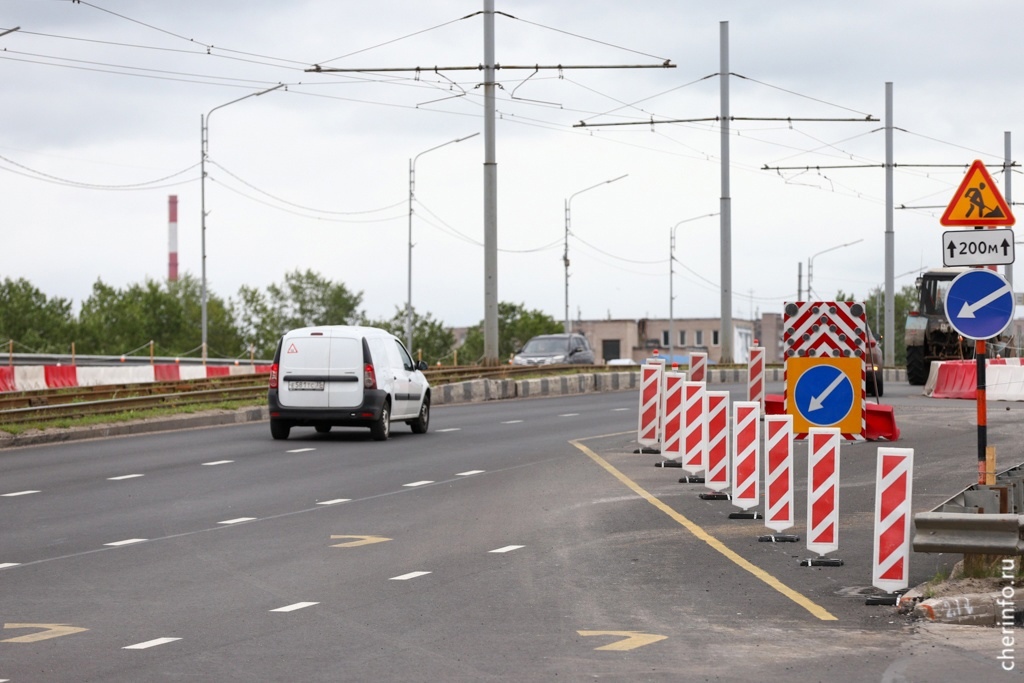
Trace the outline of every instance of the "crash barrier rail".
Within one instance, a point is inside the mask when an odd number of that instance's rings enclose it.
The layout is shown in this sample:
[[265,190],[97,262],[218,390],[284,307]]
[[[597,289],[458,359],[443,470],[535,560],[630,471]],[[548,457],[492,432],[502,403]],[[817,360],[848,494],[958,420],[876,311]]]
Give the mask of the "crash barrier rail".
[[977,554],[982,555],[1024,555],[1024,465],[1019,465],[996,475],[995,484],[973,484],[929,512],[917,513],[914,517],[915,529],[913,548],[916,552]]
[[[975,399],[977,395],[977,365],[975,360],[963,360],[959,361],[932,361],[924,391],[925,395],[935,398],[960,399]],[[986,358],[986,398],[990,401],[1024,401],[1024,366],[1019,358]]]

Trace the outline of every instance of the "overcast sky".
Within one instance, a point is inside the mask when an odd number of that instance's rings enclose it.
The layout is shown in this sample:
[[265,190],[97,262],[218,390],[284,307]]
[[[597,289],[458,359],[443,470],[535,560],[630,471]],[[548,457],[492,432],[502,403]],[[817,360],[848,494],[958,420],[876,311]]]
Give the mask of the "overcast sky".
[[[942,265],[940,216],[973,159],[1002,164],[1006,130],[1024,145],[1020,47],[1024,38],[1024,3],[1013,0],[965,3],[961,0],[745,1],[496,0],[496,60],[506,66],[655,66],[669,60],[676,68],[500,70],[497,106],[499,299],[564,318],[566,200],[571,197],[569,305],[573,319],[668,317],[670,233],[676,225],[674,317],[718,317],[720,306],[720,196],[720,127],[716,121],[657,123],[719,116],[720,23],[728,21],[731,107],[731,122],[732,274],[734,318],[779,311],[798,294],[798,264],[814,256],[813,288],[825,300],[841,289],[862,299],[885,279],[885,82],[894,83],[895,204],[895,249],[896,288],[913,282],[914,270]],[[390,318],[407,298],[409,159],[416,159],[412,305],[451,326],[474,325],[483,319],[483,72],[433,68],[480,65],[484,61],[482,0],[174,0],[0,0],[0,30],[21,28],[0,38],[0,231],[0,277],[25,278],[48,295],[82,303],[98,279],[117,287],[168,277],[168,195],[178,195],[179,271],[201,276],[200,116],[209,114],[206,271],[211,292],[230,300],[242,285],[264,288],[294,269],[311,269],[363,295],[363,309],[373,318]],[[421,67],[421,72],[309,73],[313,65],[352,69]],[[282,82],[287,88],[219,107]],[[790,122],[769,119],[829,118],[843,121]],[[1002,169],[990,169],[1005,195]],[[871,166],[798,171],[796,167]]]

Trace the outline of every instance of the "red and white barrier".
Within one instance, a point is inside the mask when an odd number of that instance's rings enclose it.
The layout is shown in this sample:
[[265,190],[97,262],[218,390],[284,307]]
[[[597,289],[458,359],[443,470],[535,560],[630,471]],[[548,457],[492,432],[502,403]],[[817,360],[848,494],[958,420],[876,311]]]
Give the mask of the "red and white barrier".
[[162,364],[156,365],[100,366],[53,365],[49,366],[12,366],[0,367],[0,392],[33,391],[61,388],[109,385],[136,384],[206,378],[220,376],[250,374],[269,372],[269,366],[237,365],[230,366]]
[[707,362],[707,353],[690,353],[689,364],[689,379],[693,382],[706,382]]
[[729,429],[729,409],[730,393],[726,391],[707,391],[705,395],[707,404],[707,414],[706,419],[707,431],[706,468],[705,485],[713,491],[720,492],[730,487]]
[[748,391],[747,393],[748,401],[759,403],[760,414],[764,415],[765,397],[765,349],[762,347],[752,347],[750,350],[750,356],[748,366]]
[[[932,363],[928,380],[925,386],[925,394],[934,398],[957,399],[975,399],[977,395],[977,364],[973,359],[963,361],[944,361]],[[1024,401],[1024,366],[1019,358],[986,359],[986,400]]]
[[704,382],[685,382],[683,393],[684,412],[683,435],[683,452],[682,468],[691,474],[697,474],[705,469],[705,452],[707,441],[705,386]]
[[743,510],[747,510],[759,504],[760,500],[759,481],[759,446],[760,406],[757,402],[739,401],[733,404],[733,465],[732,469],[733,489],[732,502]]
[[637,440],[641,447],[651,447],[657,445],[660,437],[661,412],[662,402],[662,389],[663,362],[646,362],[640,367],[639,415],[638,420]]
[[836,428],[810,428],[808,435],[808,492],[807,515],[807,547],[810,551],[825,555],[838,549],[839,527],[838,523],[839,497],[839,472],[840,468],[839,451],[841,440],[840,430]]
[[770,415],[765,417],[765,526],[777,532],[783,531],[794,526],[794,483],[793,460],[794,448],[793,419],[792,415]]
[[892,448],[878,448],[876,479],[872,576],[872,585],[890,593],[907,588],[909,583],[910,532],[914,449]]
[[665,372],[662,414],[663,414],[661,444],[661,454],[668,460],[681,460],[683,456],[683,396],[686,379],[686,373]]

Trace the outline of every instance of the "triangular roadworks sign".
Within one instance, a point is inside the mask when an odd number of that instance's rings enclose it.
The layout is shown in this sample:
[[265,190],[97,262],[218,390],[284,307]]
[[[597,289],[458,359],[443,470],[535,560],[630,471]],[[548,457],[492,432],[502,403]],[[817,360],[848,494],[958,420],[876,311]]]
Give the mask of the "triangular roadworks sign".
[[1015,219],[1009,206],[995,185],[983,162],[975,160],[972,164],[940,220],[942,226],[983,226],[990,227],[1014,225]]

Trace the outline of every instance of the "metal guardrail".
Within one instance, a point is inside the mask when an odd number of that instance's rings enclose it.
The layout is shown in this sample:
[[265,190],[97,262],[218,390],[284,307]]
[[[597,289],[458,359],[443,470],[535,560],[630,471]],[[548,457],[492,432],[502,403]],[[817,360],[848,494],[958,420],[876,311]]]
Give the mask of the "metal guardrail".
[[971,485],[930,512],[918,513],[914,516],[915,531],[912,548],[917,552],[995,555],[1024,555],[1024,464],[997,474],[995,485]]

